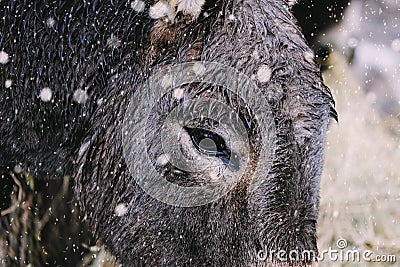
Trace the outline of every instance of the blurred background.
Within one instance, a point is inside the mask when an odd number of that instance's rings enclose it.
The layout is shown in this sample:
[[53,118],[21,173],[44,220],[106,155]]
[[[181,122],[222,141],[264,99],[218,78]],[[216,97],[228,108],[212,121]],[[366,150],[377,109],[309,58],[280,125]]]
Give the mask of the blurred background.
[[[332,260],[326,255],[317,266],[400,266],[400,36],[400,0],[325,0],[301,0],[293,9],[322,69],[325,82],[332,89],[340,122],[333,122],[328,133],[325,166],[322,178],[320,216],[318,224],[318,244],[320,251],[335,249],[339,252],[360,251],[359,261],[351,255],[336,254],[340,257]],[[19,266],[21,260],[29,260],[33,266],[41,266],[45,262],[50,266],[117,266],[112,258],[90,235],[82,220],[77,206],[73,199],[72,178],[67,176],[61,181],[39,181],[17,168],[11,173],[2,174],[0,182],[1,193],[0,198],[0,266]],[[369,250],[371,260],[385,260],[381,262],[368,262],[362,259],[363,252]],[[9,241],[8,235],[20,236],[19,240]]]
[[[335,99],[339,119],[338,123],[333,122],[328,133],[325,166],[322,178],[320,215],[318,231],[319,240],[318,245],[320,250],[336,249],[340,252],[360,251],[360,261],[344,255],[342,259],[333,260],[326,256],[319,266],[400,266],[400,0],[353,0],[333,3],[326,5],[326,10],[329,14],[322,12],[311,20],[315,21],[322,20],[327,16],[336,23],[314,31],[307,22],[304,32],[314,49],[324,71],[323,75],[326,83],[331,89]],[[295,10],[304,14],[314,4],[302,2]],[[368,249],[371,253],[371,262],[362,259],[362,253]],[[318,5],[324,5],[325,1],[318,1]],[[346,240],[345,246],[337,243]]]

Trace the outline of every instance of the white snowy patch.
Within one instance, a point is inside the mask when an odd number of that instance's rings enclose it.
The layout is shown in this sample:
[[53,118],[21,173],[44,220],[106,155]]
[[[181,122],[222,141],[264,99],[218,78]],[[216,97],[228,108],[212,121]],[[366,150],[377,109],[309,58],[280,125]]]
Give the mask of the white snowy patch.
[[175,12],[171,6],[165,1],[160,1],[151,7],[150,8],[149,14],[151,18],[156,19],[162,18],[164,17],[168,17],[168,19],[172,21],[173,20],[175,16]]
[[164,88],[171,88],[173,83],[173,77],[171,75],[167,74],[163,76],[161,82],[161,86]]
[[197,18],[200,14],[203,6],[205,2],[205,0],[178,0],[178,6],[177,10],[180,11],[181,11],[185,14],[187,14],[191,15],[195,18]]
[[195,62],[193,66],[193,71],[194,71],[197,76],[198,74],[198,76],[203,74],[206,70],[206,69],[203,63],[199,62]]
[[333,217],[336,218],[339,216],[339,211],[335,210],[333,212]]
[[51,28],[55,25],[55,21],[54,18],[51,17],[47,19],[46,23],[49,28]]
[[22,167],[18,164],[14,166],[14,171],[17,175],[18,174],[22,173],[23,170]]
[[112,36],[107,39],[107,46],[111,47],[112,48],[118,48],[120,46],[121,42],[117,37],[112,35]]
[[131,3],[131,8],[137,12],[143,12],[145,8],[145,2],[140,0],[136,0],[132,2]]
[[128,209],[127,205],[125,203],[122,203],[118,204],[115,208],[115,215],[120,217],[125,215],[127,213]]
[[0,51],[0,64],[5,64],[9,62],[9,57],[8,53],[7,53],[4,51]]
[[400,39],[394,39],[391,43],[391,48],[396,52],[400,52]]
[[268,82],[270,80],[272,72],[269,66],[265,64],[262,64],[259,68],[257,72],[257,78],[259,82],[264,83]]
[[168,154],[162,154],[157,158],[156,163],[156,165],[159,166],[164,166],[169,162],[169,158]]
[[178,100],[182,99],[184,94],[184,90],[180,88],[175,88],[177,89],[174,89],[173,93],[173,97]]
[[52,96],[52,91],[49,87],[45,87],[41,90],[40,95],[40,99],[44,102],[49,102],[51,100]]
[[228,19],[232,21],[235,20],[235,16],[232,14],[230,14],[228,18]]
[[88,99],[88,95],[86,91],[81,89],[79,89],[75,91],[73,95],[73,100],[78,103],[81,104],[85,104]]
[[10,88],[12,84],[12,80],[9,79],[5,81],[5,88]]

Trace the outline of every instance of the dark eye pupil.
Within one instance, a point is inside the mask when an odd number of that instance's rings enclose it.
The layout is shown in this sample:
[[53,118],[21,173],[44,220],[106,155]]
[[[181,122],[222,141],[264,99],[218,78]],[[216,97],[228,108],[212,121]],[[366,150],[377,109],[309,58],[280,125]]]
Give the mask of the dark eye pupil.
[[204,154],[211,156],[218,156],[227,155],[228,151],[224,140],[221,136],[217,134],[207,130],[198,128],[191,128],[185,127],[185,129],[189,134],[194,145],[198,151]]
[[209,156],[219,157],[225,165],[226,164],[231,170],[235,171],[239,170],[239,160],[236,154],[231,155],[231,151],[228,148],[223,138],[219,135],[213,132],[204,129],[198,128],[191,128],[185,127],[184,129],[188,132],[195,147],[199,152],[205,154]]

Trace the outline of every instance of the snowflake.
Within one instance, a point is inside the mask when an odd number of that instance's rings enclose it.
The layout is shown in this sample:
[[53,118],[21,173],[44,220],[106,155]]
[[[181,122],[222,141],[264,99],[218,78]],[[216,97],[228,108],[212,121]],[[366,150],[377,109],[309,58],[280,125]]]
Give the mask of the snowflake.
[[5,51],[0,51],[0,64],[5,64],[9,62],[9,57],[8,53],[4,52]]
[[391,48],[396,52],[400,52],[400,39],[394,39],[391,44]]
[[128,209],[127,205],[125,203],[122,203],[118,204],[115,208],[115,215],[121,217],[119,216],[123,216],[127,213]]
[[137,12],[143,12],[145,7],[145,3],[143,1],[139,0],[136,0],[131,3],[131,8]]
[[52,90],[48,87],[46,87],[42,89],[40,93],[40,98],[43,102],[47,102],[51,100],[52,96]]
[[264,83],[268,82],[270,80],[272,72],[269,66],[265,64],[262,64],[259,68],[257,72],[257,80],[258,78],[259,82]]
[[8,79],[8,80],[5,81],[5,88],[10,88],[12,84],[12,81]]
[[73,95],[73,100],[78,103],[81,104],[85,104],[88,99],[88,95],[86,91],[81,89],[79,89],[75,91]]
[[52,28],[55,24],[55,20],[51,17],[47,19],[46,23],[49,28]]
[[173,97],[178,100],[182,99],[184,94],[184,90],[180,88],[178,88],[174,90],[173,93]]
[[199,62],[195,62],[193,66],[193,70],[197,76],[202,75],[206,70],[206,68],[203,63]]

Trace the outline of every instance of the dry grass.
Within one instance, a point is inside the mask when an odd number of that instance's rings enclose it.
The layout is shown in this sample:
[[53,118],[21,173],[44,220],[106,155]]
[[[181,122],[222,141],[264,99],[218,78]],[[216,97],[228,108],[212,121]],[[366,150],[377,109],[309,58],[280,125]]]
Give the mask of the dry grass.
[[[333,53],[332,60],[333,68],[325,73],[324,79],[333,92],[337,105],[337,110],[339,114],[339,124],[333,123],[328,134],[325,165],[321,187],[321,200],[319,226],[319,249],[337,249],[336,242],[339,238],[344,238],[349,243],[347,249],[370,250],[376,255],[381,254],[391,254],[396,255],[396,262],[392,266],[399,266],[400,261],[400,137],[392,132],[400,123],[394,119],[381,117],[373,106],[369,104],[360,86],[353,76],[343,58]],[[320,262],[319,266],[391,266],[389,263],[366,262],[362,260],[360,262],[332,261],[328,259]]]

